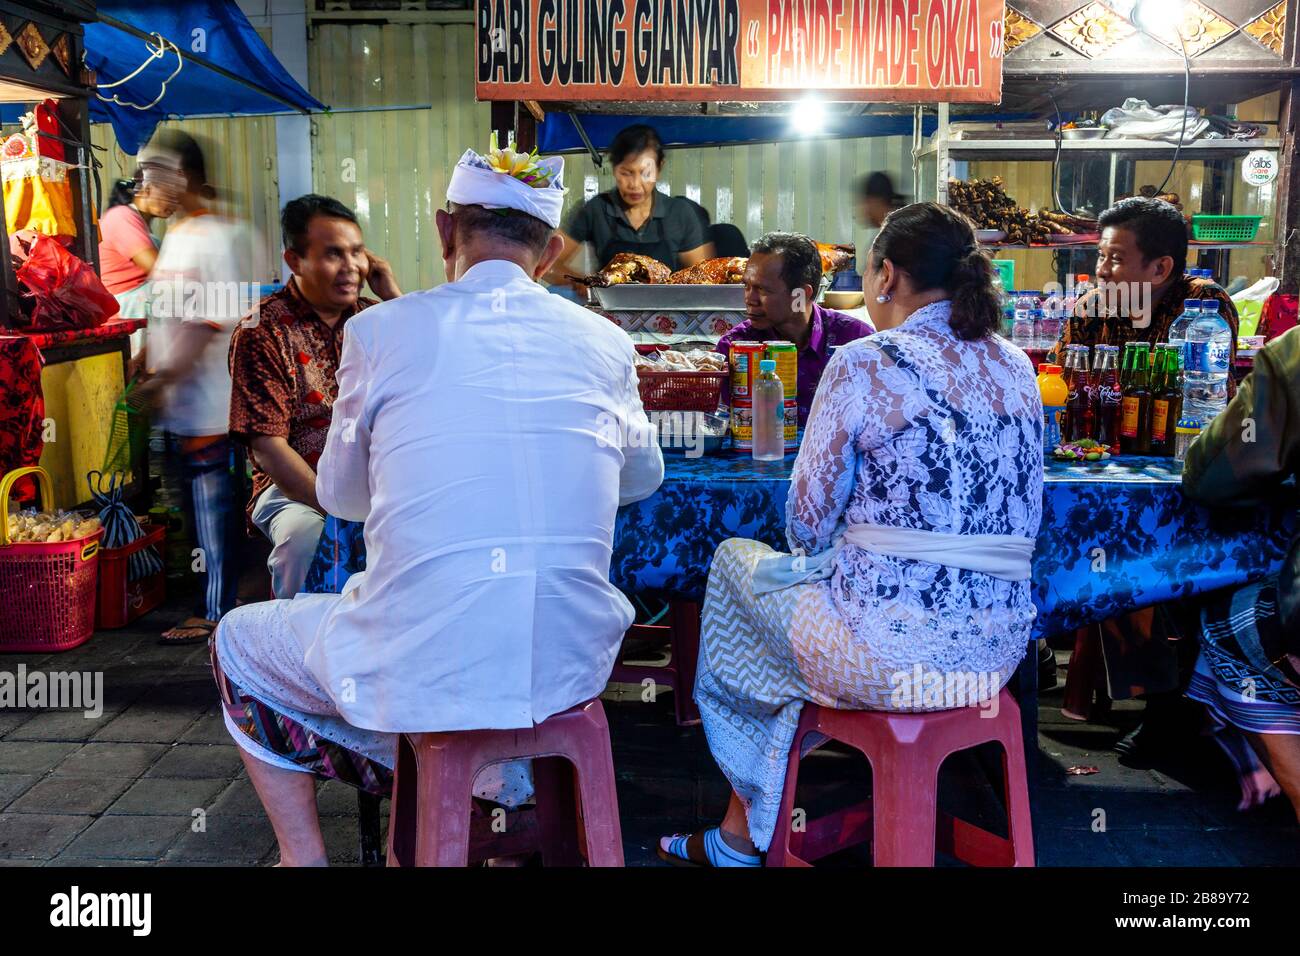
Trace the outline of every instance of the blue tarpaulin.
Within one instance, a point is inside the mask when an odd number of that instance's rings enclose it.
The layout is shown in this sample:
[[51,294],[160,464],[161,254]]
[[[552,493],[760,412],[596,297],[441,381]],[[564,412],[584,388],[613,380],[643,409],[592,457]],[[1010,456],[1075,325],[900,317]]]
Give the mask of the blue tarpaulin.
[[[792,118],[787,116],[733,117],[705,116],[658,116],[579,113],[578,119],[596,149],[604,151],[619,131],[627,126],[638,123],[648,123],[655,128],[665,146],[696,146],[789,141],[798,138],[792,129]],[[866,115],[829,120],[824,136],[836,138],[856,138],[878,136],[911,135],[914,121],[910,115]],[[537,127],[538,151],[546,154],[585,151],[585,146],[569,113],[551,113]],[[923,133],[928,136],[936,127],[936,119],[930,115],[924,120]]]
[[[287,111],[289,105],[192,62],[180,62],[176,53],[167,48],[160,57],[151,58],[150,46],[159,47],[104,23],[85,24],[85,64],[95,72],[101,95],[122,101],[112,103],[93,95],[90,100],[91,121],[112,123],[120,148],[132,155],[148,141],[158,123],[164,119],[213,114],[253,115]],[[220,66],[303,109],[322,110],[326,107],[301,88],[279,62],[232,0],[188,0],[179,3],[162,0],[98,0],[97,9],[102,14],[150,33],[160,34],[183,51]],[[25,109],[21,106],[3,111],[4,121],[13,123]],[[102,86],[124,80],[123,84],[106,90]],[[144,111],[128,104],[148,107]]]
[[[578,112],[578,120],[595,148],[604,152],[620,129],[639,123],[648,123],[656,129],[665,147],[684,146],[733,145],[752,143],[786,142],[801,139],[791,116],[761,116],[753,117],[617,115]],[[913,134],[912,115],[879,114],[833,118],[828,119],[820,138],[859,138]],[[586,149],[570,113],[546,114],[545,121],[537,125],[538,151],[545,154],[582,152]],[[1029,114],[988,114],[961,115],[962,122],[1016,121],[1031,118]],[[927,137],[936,130],[936,116],[926,114],[922,124],[922,134]]]

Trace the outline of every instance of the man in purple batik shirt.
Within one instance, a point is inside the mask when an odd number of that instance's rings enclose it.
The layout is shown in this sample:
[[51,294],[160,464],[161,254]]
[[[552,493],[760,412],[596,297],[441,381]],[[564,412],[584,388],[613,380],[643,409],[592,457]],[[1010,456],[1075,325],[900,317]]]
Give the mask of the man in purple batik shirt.
[[[755,241],[744,275],[746,318],[720,339],[714,350],[726,355],[733,341],[791,341],[797,346],[797,397],[799,426],[806,424],[817,387],[834,349],[873,333],[875,329],[867,322],[815,304],[822,276],[821,257],[813,241],[799,234],[772,232]],[[729,401],[729,385],[724,391],[724,401]]]

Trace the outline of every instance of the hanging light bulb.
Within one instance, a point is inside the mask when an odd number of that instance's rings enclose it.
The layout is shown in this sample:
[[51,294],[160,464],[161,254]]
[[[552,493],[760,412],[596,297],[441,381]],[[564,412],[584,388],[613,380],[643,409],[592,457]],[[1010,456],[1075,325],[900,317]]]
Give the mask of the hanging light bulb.
[[827,111],[825,103],[818,97],[814,95],[808,95],[795,102],[791,115],[791,128],[793,133],[800,136],[816,136],[824,132],[827,124]]

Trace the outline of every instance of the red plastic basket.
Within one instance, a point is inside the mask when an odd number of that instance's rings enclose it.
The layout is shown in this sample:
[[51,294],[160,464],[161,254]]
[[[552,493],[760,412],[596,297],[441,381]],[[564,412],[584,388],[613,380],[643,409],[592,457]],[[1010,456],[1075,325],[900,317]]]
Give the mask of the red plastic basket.
[[[0,520],[0,652],[46,652],[67,650],[80,645],[93,636],[99,547],[102,528],[86,537],[68,542],[11,544],[8,539],[7,520]],[[48,474],[40,467],[28,467],[9,472],[0,483],[0,513],[7,507],[10,488],[15,481],[28,474],[36,475],[45,507],[52,507],[52,486]]]
[[715,413],[719,404],[722,386],[727,380],[729,373],[724,371],[661,371],[638,367],[639,391],[643,406],[646,411],[693,411]]
[[132,581],[128,580],[130,556],[150,546],[161,546],[167,530],[164,524],[144,524],[146,534],[121,548],[101,548],[96,624],[97,629],[114,629],[123,627],[161,604],[166,597],[166,577],[165,566],[153,575]]

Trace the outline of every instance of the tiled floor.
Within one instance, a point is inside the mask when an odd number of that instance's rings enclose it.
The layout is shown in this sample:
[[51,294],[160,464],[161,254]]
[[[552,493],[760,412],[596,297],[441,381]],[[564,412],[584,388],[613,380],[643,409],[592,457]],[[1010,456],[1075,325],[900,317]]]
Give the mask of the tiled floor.
[[[179,605],[155,612],[130,630],[99,633],[85,646],[60,655],[0,655],[0,671],[14,672],[19,663],[46,671],[103,671],[105,712],[93,720],[77,712],[0,710],[0,866],[262,864],[276,860],[274,837],[222,724],[204,647],[158,647],[155,633],[183,615]],[[1236,793],[1226,762],[1213,746],[1193,735],[1152,769],[1134,769],[1120,765],[1109,749],[1119,734],[1134,724],[1141,705],[1118,705],[1110,725],[1079,724],[1059,716],[1060,690],[1044,695],[1040,710],[1040,755],[1032,779],[1039,865],[1294,865],[1300,862],[1300,831],[1284,800],[1246,814],[1235,811]],[[676,728],[667,694],[652,703],[608,701],[626,856],[629,865],[658,865],[653,848],[658,835],[715,820],[724,808],[727,791],[699,728]],[[806,767],[808,809],[847,800],[867,781],[865,767],[847,754],[819,753]],[[349,788],[331,783],[320,785],[320,809],[331,860],[354,864],[357,856],[356,800]],[[978,820],[997,816],[997,799],[974,759],[956,759],[944,770],[941,797]],[[1069,766],[1097,766],[1094,775],[1066,775]],[[852,855],[841,864],[862,862]]]

